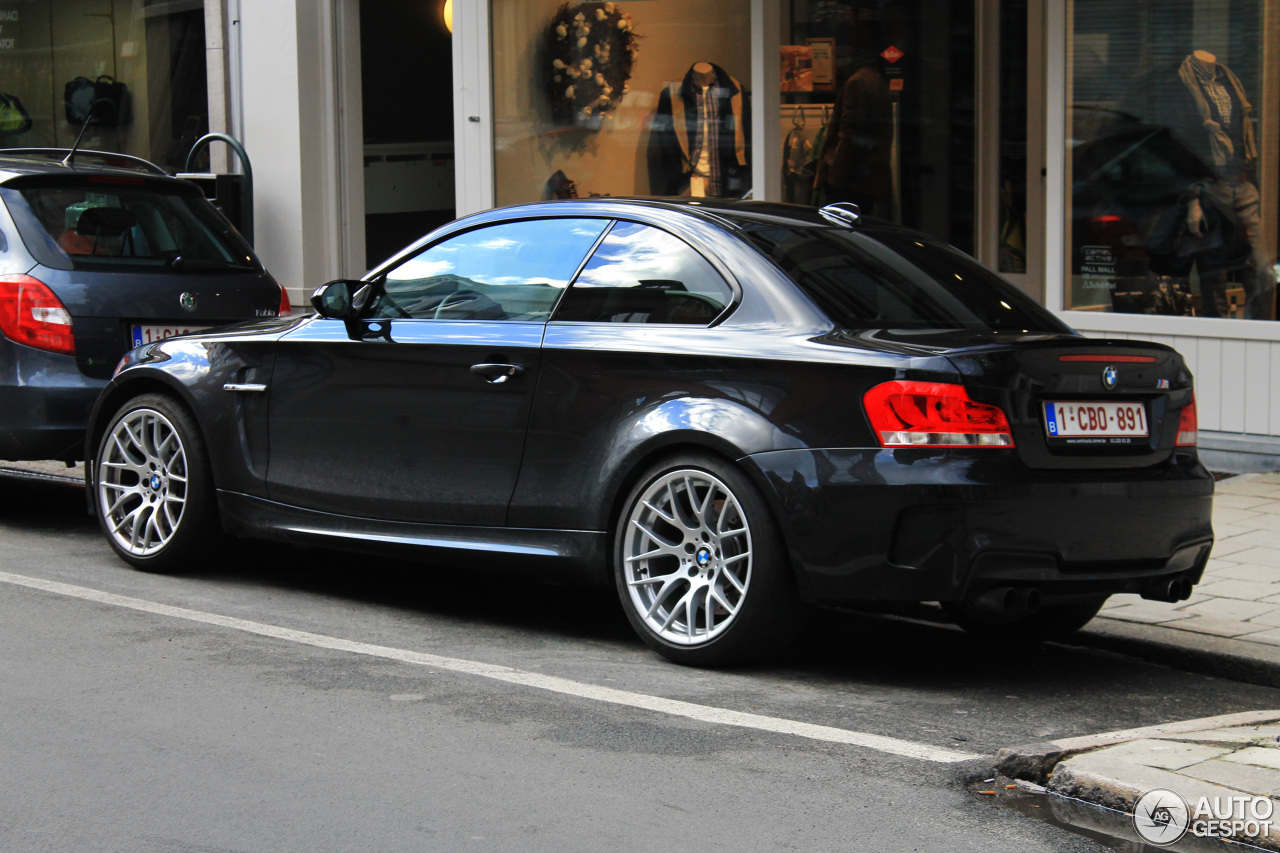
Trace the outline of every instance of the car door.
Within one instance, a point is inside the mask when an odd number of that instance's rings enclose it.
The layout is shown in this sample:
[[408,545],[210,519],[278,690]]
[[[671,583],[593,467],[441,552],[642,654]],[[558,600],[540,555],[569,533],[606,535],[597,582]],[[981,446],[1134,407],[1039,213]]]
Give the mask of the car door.
[[605,219],[533,219],[488,225],[449,236],[402,260],[377,279],[378,295],[362,320],[352,324],[318,317],[281,339],[270,395],[270,455],[268,490],[273,501],[344,515],[439,524],[501,525],[518,476],[545,324],[559,297],[608,223]]

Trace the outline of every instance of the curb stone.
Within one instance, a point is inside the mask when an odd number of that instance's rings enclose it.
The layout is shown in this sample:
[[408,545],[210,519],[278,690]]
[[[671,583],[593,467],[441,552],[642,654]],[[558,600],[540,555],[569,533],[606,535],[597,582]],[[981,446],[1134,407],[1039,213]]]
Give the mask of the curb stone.
[[[1086,812],[1060,817],[1065,823],[1140,841],[1131,819],[1136,803],[1146,792],[1165,788],[1182,796],[1193,809],[1201,798],[1265,797],[1275,800],[1280,791],[1280,709],[1239,713],[1001,749],[995,759],[998,774],[1044,788],[1045,792],[1059,796],[1050,800],[1055,814],[1073,800]],[[1280,807],[1273,806],[1274,816],[1263,834],[1237,838],[1233,841],[1280,852]],[[1187,835],[1167,849],[1182,851],[1221,850],[1225,840]],[[1086,811],[1091,805],[1113,810],[1090,815]],[[1107,824],[1104,830],[1091,824]]]
[[996,755],[996,770],[1006,776],[1043,785],[1059,762],[1076,755],[1109,746],[1145,739],[1166,736],[1183,736],[1220,729],[1280,722],[1280,709],[1246,712],[1189,720],[1100,734],[1000,749]]

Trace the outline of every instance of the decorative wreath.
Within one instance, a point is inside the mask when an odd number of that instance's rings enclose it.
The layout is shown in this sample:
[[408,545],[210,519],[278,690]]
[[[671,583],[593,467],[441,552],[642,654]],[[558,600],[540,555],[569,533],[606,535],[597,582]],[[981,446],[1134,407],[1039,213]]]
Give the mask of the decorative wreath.
[[564,2],[548,24],[544,37],[546,49],[545,84],[556,124],[575,124],[597,128],[629,90],[627,86],[638,49],[638,36],[634,33],[631,16],[622,13],[614,2]]

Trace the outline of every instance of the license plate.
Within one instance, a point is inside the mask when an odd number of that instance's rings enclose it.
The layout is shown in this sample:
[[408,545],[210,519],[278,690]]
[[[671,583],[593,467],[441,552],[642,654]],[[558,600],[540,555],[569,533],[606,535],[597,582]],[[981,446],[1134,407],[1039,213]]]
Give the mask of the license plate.
[[133,324],[131,328],[132,345],[136,347],[146,344],[155,343],[178,335],[201,331],[211,328],[210,326],[196,325]]
[[1137,402],[1072,402],[1052,401],[1044,403],[1046,430],[1050,438],[1121,438],[1148,437],[1149,431],[1144,404]]

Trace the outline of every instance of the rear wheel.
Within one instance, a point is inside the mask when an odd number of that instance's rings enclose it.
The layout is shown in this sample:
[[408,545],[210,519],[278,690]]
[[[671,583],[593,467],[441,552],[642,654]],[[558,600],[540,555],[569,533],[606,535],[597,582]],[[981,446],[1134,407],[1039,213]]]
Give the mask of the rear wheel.
[[779,531],[761,494],[738,469],[710,457],[689,455],[673,458],[648,470],[623,505],[615,530],[615,578],[626,616],[645,642],[668,659],[686,665],[717,666],[762,660],[781,654],[793,642],[800,624],[801,609]]
[[1078,631],[1096,616],[1108,598],[1104,596],[1076,602],[1045,606],[1033,613],[1024,613],[1012,616],[1001,616],[981,611],[961,602],[945,602],[942,606],[947,616],[967,632],[986,637],[1014,637],[1033,640],[1045,640],[1062,639]]
[[188,411],[171,398],[157,394],[144,394],[129,401],[118,410],[103,435],[95,458],[96,508],[99,523],[110,544],[123,559],[141,570],[172,573],[197,568],[209,558],[220,534],[211,472],[203,441]]

